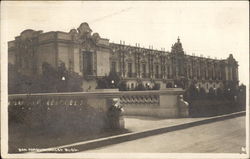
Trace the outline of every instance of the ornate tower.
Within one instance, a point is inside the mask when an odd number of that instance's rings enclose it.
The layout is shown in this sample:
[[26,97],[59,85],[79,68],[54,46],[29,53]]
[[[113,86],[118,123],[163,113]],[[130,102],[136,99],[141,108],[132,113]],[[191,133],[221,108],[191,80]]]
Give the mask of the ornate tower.
[[182,46],[182,42],[181,44],[180,39],[178,36],[177,41],[174,45],[173,44],[171,50],[173,62],[173,69],[175,77],[174,78],[176,82],[177,85],[182,85],[180,86],[185,87],[185,79],[186,75],[185,66],[185,59],[184,52]]
[[180,39],[178,36],[177,41],[173,46],[172,44],[171,53],[173,53],[183,55],[184,55],[184,52],[182,46],[182,42],[181,44]]
[[175,64],[176,68],[176,78],[183,76],[185,76],[184,71],[185,73],[184,68],[184,52],[182,46],[182,42],[181,44],[180,39],[178,36],[177,42],[172,46],[171,51],[172,54],[174,58],[172,59],[174,59],[173,63]]

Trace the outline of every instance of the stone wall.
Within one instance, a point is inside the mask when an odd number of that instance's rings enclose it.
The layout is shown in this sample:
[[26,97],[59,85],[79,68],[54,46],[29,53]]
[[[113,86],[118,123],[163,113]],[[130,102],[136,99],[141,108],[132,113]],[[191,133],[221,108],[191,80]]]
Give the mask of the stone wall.
[[49,44],[44,44],[39,46],[37,56],[38,62],[37,64],[38,68],[38,72],[41,73],[42,71],[42,64],[45,62],[49,63],[49,64],[55,68],[56,68],[56,49],[54,44],[52,43],[47,43]]
[[59,65],[61,62],[64,63],[68,71],[69,67],[70,55],[69,45],[67,44],[59,43],[58,46],[58,59]]
[[110,70],[110,53],[105,51],[97,51],[97,76],[104,76],[109,74]]

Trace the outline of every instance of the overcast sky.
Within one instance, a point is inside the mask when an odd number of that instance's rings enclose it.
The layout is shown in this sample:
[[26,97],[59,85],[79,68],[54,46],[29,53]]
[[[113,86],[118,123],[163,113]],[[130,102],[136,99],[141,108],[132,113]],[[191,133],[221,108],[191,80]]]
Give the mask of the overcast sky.
[[83,22],[87,22],[93,31],[99,33],[101,37],[109,39],[113,42],[119,43],[121,39],[127,44],[134,45],[139,42],[141,46],[147,47],[152,44],[155,49],[163,48],[170,51],[172,45],[177,41],[177,37],[180,36],[184,51],[188,54],[200,55],[221,58],[227,58],[231,53],[239,63],[239,68],[240,82],[247,84],[249,76],[249,4],[246,0],[238,2],[234,1],[211,2],[207,1],[199,2],[164,2],[160,1],[156,2],[114,2],[110,1],[106,2],[46,2],[5,2],[1,5],[2,15],[2,31],[5,41],[14,40],[14,37],[19,35],[22,31],[26,29],[43,30],[44,32],[53,31],[62,31],[69,32],[70,29],[76,28]]

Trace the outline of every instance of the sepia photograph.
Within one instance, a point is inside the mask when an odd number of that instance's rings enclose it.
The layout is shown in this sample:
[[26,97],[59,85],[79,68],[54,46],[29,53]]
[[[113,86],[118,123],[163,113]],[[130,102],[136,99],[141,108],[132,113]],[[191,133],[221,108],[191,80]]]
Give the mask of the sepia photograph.
[[108,1],[2,1],[1,6],[1,157],[6,158],[153,158],[249,158],[249,18],[249,1]]

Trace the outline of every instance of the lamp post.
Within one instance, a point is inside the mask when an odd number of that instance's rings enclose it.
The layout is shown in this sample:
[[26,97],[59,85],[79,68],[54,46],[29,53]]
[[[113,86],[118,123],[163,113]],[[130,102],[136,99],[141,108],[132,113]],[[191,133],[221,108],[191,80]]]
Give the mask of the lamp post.
[[111,80],[111,88],[114,88],[114,80]]
[[64,93],[67,89],[66,80],[65,76],[62,76],[61,81],[62,79],[62,85],[63,91]]
[[147,89],[151,88],[150,87],[150,83],[145,84],[147,85]]

